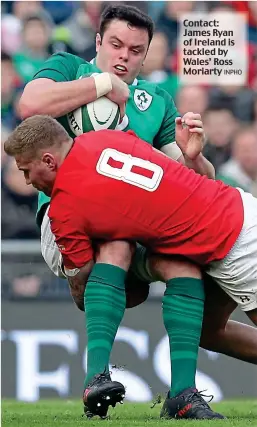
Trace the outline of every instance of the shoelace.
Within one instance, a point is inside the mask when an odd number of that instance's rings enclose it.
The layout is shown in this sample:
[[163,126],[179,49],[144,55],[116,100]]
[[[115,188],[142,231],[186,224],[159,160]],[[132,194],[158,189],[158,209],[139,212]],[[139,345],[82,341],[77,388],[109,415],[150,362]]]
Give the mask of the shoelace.
[[[191,393],[188,400],[197,401],[195,400],[199,401],[199,406],[209,407],[209,405],[207,404],[213,400],[214,396],[215,395],[207,395],[203,394],[203,393],[208,390],[204,390],[200,391],[196,391]],[[152,404],[150,408],[153,409],[156,405],[161,403],[162,401],[162,397],[161,395],[157,395],[152,402]],[[205,397],[210,398],[210,401],[209,399],[208,403],[203,399]]]
[[[207,404],[213,400],[214,396],[215,395],[205,395],[204,392],[208,390],[203,390],[201,391],[196,391],[191,393],[188,397],[189,397],[188,400],[191,401],[199,401],[199,406],[208,407],[210,406]],[[204,400],[204,397],[209,398],[211,399],[208,402],[208,403]]]
[[105,369],[102,373],[98,374],[94,377],[94,380],[88,385],[91,386],[95,384],[95,382],[98,382],[98,380],[110,381],[110,376],[111,372],[107,372],[106,367]]

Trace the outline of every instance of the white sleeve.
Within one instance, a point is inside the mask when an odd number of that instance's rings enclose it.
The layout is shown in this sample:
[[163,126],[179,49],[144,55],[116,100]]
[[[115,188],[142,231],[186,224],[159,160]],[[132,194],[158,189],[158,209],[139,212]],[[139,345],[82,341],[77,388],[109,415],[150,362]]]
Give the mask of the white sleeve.
[[46,263],[52,272],[58,277],[62,278],[66,278],[66,274],[63,270],[62,261],[62,256],[55,242],[55,237],[51,231],[50,222],[48,215],[49,207],[48,207],[44,215],[41,227],[41,252],[44,259]]
[[163,146],[161,149],[161,151],[169,157],[175,160],[179,160],[177,159],[183,155],[183,154],[181,150],[175,141],[173,142]]

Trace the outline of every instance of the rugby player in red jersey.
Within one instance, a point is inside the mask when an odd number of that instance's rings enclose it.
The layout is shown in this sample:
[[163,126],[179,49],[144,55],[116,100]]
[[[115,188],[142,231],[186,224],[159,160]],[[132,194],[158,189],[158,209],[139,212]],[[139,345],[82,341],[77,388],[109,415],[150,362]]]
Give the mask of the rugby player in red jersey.
[[[133,134],[109,131],[85,134],[73,141],[53,118],[36,116],[26,120],[16,129],[5,144],[6,152],[15,157],[19,169],[23,170],[27,182],[51,197],[49,216],[51,221],[51,227],[62,255],[66,273],[86,282],[93,263],[93,253],[92,240],[124,240],[143,243],[151,253],[165,255],[182,255],[205,269],[225,291],[247,314],[252,321],[257,324],[256,284],[257,280],[257,201],[251,195],[201,176],[156,151]],[[189,391],[166,399],[163,410],[169,415],[202,418],[222,417],[203,405],[193,405],[194,395],[199,393],[189,386]],[[202,290],[196,287],[194,308],[203,303]],[[171,293],[172,297],[180,295],[173,282]],[[194,329],[194,337],[198,347],[200,332]],[[170,313],[164,317],[165,328],[172,317]],[[187,317],[187,306],[182,306],[183,317]],[[90,297],[86,290],[85,306]],[[166,297],[169,293],[164,296],[163,307],[167,305]],[[186,286],[180,292],[186,294]],[[173,347],[174,341],[169,337]],[[185,398],[188,392],[189,400]],[[192,316],[193,324],[196,319]]]

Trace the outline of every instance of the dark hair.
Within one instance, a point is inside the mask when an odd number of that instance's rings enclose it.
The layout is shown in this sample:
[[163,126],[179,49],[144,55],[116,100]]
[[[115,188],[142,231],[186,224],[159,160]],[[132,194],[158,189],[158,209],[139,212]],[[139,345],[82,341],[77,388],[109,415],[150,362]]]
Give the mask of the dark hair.
[[133,6],[127,5],[108,5],[104,10],[101,16],[99,32],[102,39],[104,33],[110,22],[116,19],[122,21],[127,21],[130,25],[138,28],[142,28],[147,30],[149,38],[149,45],[152,39],[154,30],[154,24],[152,20],[148,15],[137,8]]

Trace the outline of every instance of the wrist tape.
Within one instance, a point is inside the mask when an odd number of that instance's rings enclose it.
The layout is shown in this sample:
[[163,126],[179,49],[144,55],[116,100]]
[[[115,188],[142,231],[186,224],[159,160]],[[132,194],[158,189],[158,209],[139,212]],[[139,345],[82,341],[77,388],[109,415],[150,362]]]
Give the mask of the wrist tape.
[[112,90],[112,82],[109,73],[105,72],[106,73],[103,73],[91,76],[94,78],[95,82],[96,91],[97,95],[97,99],[105,95]]

